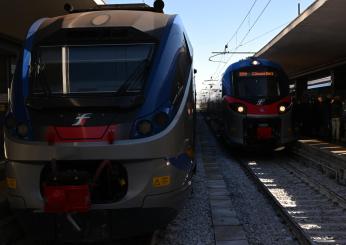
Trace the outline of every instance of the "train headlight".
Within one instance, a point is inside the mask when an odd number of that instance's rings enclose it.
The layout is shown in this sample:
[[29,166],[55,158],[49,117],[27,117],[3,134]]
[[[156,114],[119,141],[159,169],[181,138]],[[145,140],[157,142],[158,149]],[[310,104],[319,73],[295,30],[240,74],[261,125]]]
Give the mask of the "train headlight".
[[169,117],[167,113],[163,112],[160,112],[156,114],[154,118],[155,123],[161,127],[165,127],[168,123],[169,121]]
[[148,135],[152,132],[153,128],[152,127],[152,123],[148,120],[144,120],[140,121],[137,125],[137,131],[142,135]]
[[239,113],[244,113],[245,112],[245,108],[243,106],[239,106],[238,105],[237,110]]
[[281,114],[287,113],[292,107],[292,103],[284,102],[279,104],[277,110],[278,108],[278,113]]
[[149,115],[148,115],[144,118],[137,119],[134,126],[131,131],[131,137],[136,138],[140,138],[149,137],[153,135],[157,134],[165,130],[170,123],[171,119],[172,108],[170,107],[160,107],[153,113]]
[[260,63],[260,62],[256,60],[253,60],[252,63],[252,65],[256,66],[261,64]]
[[26,137],[28,134],[29,130],[28,126],[24,123],[19,123],[17,126],[16,130],[18,135],[21,137]]
[[286,112],[286,107],[283,105],[282,104],[279,108],[279,111],[282,113]]
[[228,105],[230,109],[234,111],[235,112],[242,114],[246,114],[247,113],[247,109],[246,105],[239,103],[229,103]]

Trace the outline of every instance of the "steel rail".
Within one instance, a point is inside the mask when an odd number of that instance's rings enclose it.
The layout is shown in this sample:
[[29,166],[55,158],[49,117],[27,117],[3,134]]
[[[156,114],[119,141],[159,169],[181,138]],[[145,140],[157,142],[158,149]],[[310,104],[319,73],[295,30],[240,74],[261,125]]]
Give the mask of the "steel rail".
[[299,243],[304,245],[313,244],[312,239],[311,241],[310,237],[300,226],[286,210],[269,190],[261,181],[245,161],[244,159],[236,158],[235,158],[240,164],[241,166],[251,178],[270,202],[280,216],[281,216],[288,226],[290,230],[298,241]]
[[[307,245],[314,244],[310,237],[300,226],[286,210],[269,190],[261,181],[256,175],[245,161],[245,160],[233,155],[232,156],[239,164],[244,170],[251,179],[252,179],[259,189],[267,198],[280,217],[285,221],[291,232],[300,244]],[[229,144],[225,141],[221,142],[221,139],[216,137],[219,143],[225,147]],[[212,128],[208,122],[206,122],[209,128],[212,132],[216,133]],[[229,152],[228,153],[229,156]]]

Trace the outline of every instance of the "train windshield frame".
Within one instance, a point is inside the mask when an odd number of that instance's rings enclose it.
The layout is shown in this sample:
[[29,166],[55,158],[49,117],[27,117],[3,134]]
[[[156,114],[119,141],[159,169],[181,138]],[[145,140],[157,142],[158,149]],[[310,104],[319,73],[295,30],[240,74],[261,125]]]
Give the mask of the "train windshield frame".
[[248,69],[243,69],[235,71],[233,75],[233,92],[236,97],[244,99],[260,99],[264,98],[269,99],[275,99],[287,96],[288,92],[287,88],[288,84],[288,80],[282,71],[273,68],[267,67],[258,67],[254,68]]
[[64,96],[102,94],[115,94],[120,95],[141,93],[144,89],[145,84],[148,76],[156,45],[155,43],[130,43],[132,44],[82,45],[56,46],[41,46],[36,50],[31,65],[31,95],[45,95]]

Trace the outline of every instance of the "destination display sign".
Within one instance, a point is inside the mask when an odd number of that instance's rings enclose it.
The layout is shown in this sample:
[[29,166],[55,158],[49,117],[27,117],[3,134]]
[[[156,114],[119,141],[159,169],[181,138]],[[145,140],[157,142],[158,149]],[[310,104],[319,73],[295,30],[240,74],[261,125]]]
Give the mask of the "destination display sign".
[[275,74],[274,72],[264,71],[262,72],[239,72],[239,77],[259,77],[266,76],[266,77],[270,76],[274,76]]

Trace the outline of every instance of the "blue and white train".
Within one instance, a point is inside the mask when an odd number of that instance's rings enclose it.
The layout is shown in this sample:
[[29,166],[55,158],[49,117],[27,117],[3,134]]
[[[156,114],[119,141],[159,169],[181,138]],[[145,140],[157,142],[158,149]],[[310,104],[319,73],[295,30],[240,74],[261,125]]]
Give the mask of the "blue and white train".
[[195,96],[194,88],[193,50],[179,16],[165,14],[144,4],[130,5],[104,5],[92,10],[72,12],[64,16],[40,19],[33,24],[28,32],[12,85],[9,108],[5,121],[5,152],[7,160],[7,193],[9,202],[25,230],[39,239],[69,241],[99,241],[147,233],[164,226],[175,217],[191,190],[191,178],[195,169],[194,154]]

